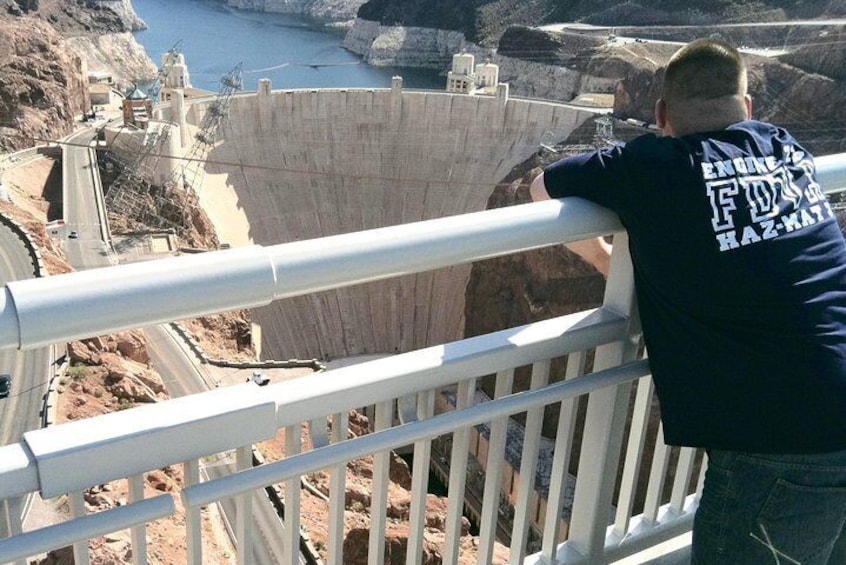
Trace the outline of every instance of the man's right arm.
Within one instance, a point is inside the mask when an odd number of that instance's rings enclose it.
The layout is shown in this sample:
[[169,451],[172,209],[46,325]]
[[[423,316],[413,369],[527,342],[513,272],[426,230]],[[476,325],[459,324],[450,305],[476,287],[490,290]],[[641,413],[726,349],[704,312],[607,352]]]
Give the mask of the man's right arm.
[[546,189],[544,182],[544,174],[542,173],[537,175],[530,186],[530,195],[532,200],[536,202],[551,199]]
[[[606,242],[603,237],[600,237],[577,241],[565,244],[567,248],[595,267],[601,273],[607,277],[610,269],[610,262],[612,249],[612,245]],[[537,202],[551,199],[544,183],[544,174],[540,173],[533,181],[530,186],[530,195],[533,201]]]

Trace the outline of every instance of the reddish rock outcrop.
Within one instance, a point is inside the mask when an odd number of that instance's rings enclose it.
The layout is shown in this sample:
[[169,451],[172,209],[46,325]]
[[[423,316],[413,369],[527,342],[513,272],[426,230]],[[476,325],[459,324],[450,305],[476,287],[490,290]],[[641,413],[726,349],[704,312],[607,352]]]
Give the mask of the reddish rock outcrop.
[[12,17],[0,17],[0,152],[35,145],[34,140],[46,140],[58,138],[71,132],[74,116],[90,107],[85,70],[81,59],[66,48],[62,38],[52,26],[32,16]]

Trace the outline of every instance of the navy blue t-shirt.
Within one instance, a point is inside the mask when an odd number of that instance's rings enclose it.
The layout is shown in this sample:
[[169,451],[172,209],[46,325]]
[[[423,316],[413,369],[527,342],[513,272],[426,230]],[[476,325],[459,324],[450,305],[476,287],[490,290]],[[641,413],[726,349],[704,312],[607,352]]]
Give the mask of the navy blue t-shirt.
[[629,234],[638,301],[646,345],[661,407],[666,441],[670,444],[758,452],[821,452],[846,449],[846,246],[832,210],[815,179],[813,158],[784,130],[762,122],[745,121],[720,131],[675,138],[646,135],[620,146],[560,160],[545,170],[544,181],[550,197],[580,196],[616,211]]

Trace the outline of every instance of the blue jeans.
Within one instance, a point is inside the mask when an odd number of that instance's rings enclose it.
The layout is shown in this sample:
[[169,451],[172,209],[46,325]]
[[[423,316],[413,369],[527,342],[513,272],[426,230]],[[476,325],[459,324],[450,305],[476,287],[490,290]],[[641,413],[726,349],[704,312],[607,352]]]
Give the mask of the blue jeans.
[[789,565],[846,565],[846,451],[821,454],[791,455],[754,454],[715,450],[708,450],[709,460],[703,492],[694,522],[692,550],[692,563],[696,565],[751,565],[766,564]]

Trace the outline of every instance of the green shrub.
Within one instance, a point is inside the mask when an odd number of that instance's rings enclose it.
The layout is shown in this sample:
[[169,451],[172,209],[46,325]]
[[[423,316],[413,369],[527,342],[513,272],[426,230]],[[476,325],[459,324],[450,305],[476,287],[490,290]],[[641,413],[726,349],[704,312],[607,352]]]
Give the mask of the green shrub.
[[79,380],[85,378],[88,374],[89,368],[84,365],[78,364],[68,368],[67,372],[70,377],[74,380]]

